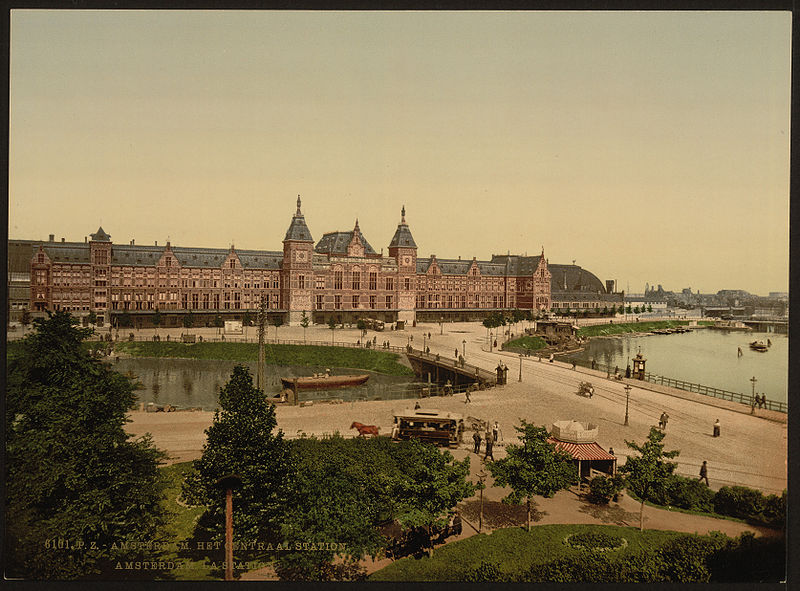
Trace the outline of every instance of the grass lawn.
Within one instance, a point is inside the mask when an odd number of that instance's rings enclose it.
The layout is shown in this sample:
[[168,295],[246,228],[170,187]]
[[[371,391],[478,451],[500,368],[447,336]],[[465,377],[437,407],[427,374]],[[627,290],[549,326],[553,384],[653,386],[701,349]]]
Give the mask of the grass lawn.
[[577,331],[577,336],[584,337],[603,336],[639,332],[648,332],[654,329],[675,328],[684,325],[688,325],[688,321],[684,320],[675,320],[673,321],[657,321],[626,323],[618,324],[619,323],[598,325],[582,327]]
[[[266,363],[274,365],[303,365],[333,367],[343,367],[369,370],[388,375],[403,376],[411,376],[415,373],[408,367],[397,362],[400,354],[367,349],[305,345],[266,345]],[[174,357],[179,358],[225,360],[247,362],[254,362],[258,360],[258,345],[254,343],[199,343],[189,344],[174,342],[141,342],[114,342],[114,349],[136,357]]]
[[210,564],[206,564],[206,560],[191,560],[178,555],[176,543],[191,539],[194,530],[195,522],[204,511],[204,507],[186,507],[178,504],[177,499],[181,489],[181,485],[187,473],[191,470],[192,462],[185,462],[160,468],[167,480],[166,492],[164,505],[171,516],[167,530],[168,538],[171,549],[163,553],[158,560],[180,562],[184,564],[185,568],[163,571],[153,571],[178,580],[219,580],[218,576],[212,576]]
[[548,562],[561,557],[580,555],[581,551],[564,544],[565,538],[571,534],[587,532],[598,532],[625,538],[629,545],[609,552],[619,556],[636,553],[640,550],[659,546],[673,537],[683,535],[679,532],[652,530],[641,531],[633,527],[586,525],[577,524],[573,525],[545,525],[532,527],[530,533],[519,527],[500,529],[490,534],[481,534],[447,545],[436,550],[432,558],[415,559],[411,557],[399,560],[371,575],[369,581],[443,581],[462,580],[465,572],[480,566],[482,562],[497,563],[505,574],[523,572],[535,564]]
[[523,336],[509,341],[502,346],[503,350],[522,350],[535,351],[547,347],[547,343],[543,338],[536,336]]

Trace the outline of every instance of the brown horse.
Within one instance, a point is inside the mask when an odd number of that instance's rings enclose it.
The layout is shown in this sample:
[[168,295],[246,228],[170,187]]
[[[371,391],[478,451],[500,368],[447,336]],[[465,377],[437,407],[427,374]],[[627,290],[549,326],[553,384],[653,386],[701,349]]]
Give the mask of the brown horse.
[[367,435],[378,436],[379,432],[379,427],[372,425],[365,425],[361,423],[357,422],[352,422],[350,429],[358,429],[359,437],[363,437]]

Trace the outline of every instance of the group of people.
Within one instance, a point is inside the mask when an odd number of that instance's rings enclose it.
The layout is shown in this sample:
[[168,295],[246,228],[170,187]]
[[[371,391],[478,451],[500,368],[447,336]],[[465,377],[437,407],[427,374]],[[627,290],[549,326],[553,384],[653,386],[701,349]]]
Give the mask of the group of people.
[[490,428],[488,426],[484,435],[484,439],[481,438],[480,432],[476,430],[473,435],[474,447],[474,454],[480,454],[481,441],[485,440],[485,447],[484,462],[488,459],[494,460],[493,453],[493,445],[499,440],[503,438],[497,422]]
[[756,394],[754,398],[753,405],[754,408],[766,408],[767,402],[765,394]]

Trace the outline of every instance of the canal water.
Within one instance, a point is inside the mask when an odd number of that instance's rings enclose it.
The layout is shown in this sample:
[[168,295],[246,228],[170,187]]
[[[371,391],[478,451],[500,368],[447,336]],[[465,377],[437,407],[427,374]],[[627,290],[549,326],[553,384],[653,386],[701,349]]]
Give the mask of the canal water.
[[[764,393],[768,399],[787,402],[788,380],[788,335],[769,333],[698,329],[689,333],[661,335],[628,336],[592,338],[583,351],[560,357],[569,361],[574,360],[581,365],[590,366],[592,358],[601,366],[612,367],[618,366],[622,373],[639,350],[646,359],[646,371],[666,377],[705,385],[749,395],[752,391],[751,377],[756,377],[755,389],[757,393]],[[772,345],[765,353],[750,350],[749,343],[755,340],[766,342],[771,339]],[[739,358],[736,347],[741,348],[743,355]]]
[[[218,391],[229,380],[236,362],[230,361],[169,358],[124,358],[111,365],[113,369],[123,374],[132,373],[144,388],[136,391],[138,401],[146,404],[150,402],[160,405],[169,404],[183,408],[201,408],[209,411],[218,408]],[[338,399],[345,401],[412,398],[417,396],[412,385],[416,383],[413,377],[391,376],[358,369],[330,368],[333,375],[350,374],[370,374],[369,380],[362,386],[333,390],[299,391],[299,401]],[[281,389],[280,377],[307,376],[325,371],[326,367],[266,365],[266,390],[269,395],[277,395]],[[244,363],[249,369],[255,384],[257,363]]]

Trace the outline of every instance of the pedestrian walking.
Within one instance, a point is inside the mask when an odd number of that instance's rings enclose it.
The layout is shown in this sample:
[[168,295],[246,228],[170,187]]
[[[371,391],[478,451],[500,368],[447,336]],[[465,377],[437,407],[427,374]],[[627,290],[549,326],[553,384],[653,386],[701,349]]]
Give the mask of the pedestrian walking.
[[718,418],[714,423],[713,428],[713,437],[719,437],[720,435],[720,422]]
[[459,349],[455,348],[455,349],[454,355],[457,359],[459,355],[458,350]]
[[469,389],[468,389],[466,390],[465,391],[465,404],[469,403],[471,402],[470,393]]
[[485,437],[485,450],[484,461],[490,458],[494,461],[492,450],[494,441],[493,440],[491,431],[487,430]]
[[492,433],[494,442],[500,441],[502,438],[501,432],[499,426],[499,424],[496,420],[492,428]]
[[669,416],[666,412],[662,412],[659,422],[659,426],[661,429],[665,429],[667,425],[669,417]]
[[705,480],[706,485],[710,487],[707,475],[707,461],[704,460],[700,469],[700,476],[698,480],[703,481],[701,480]]
[[479,455],[480,451],[481,437],[478,431],[477,431],[473,434],[474,448],[474,453]]

